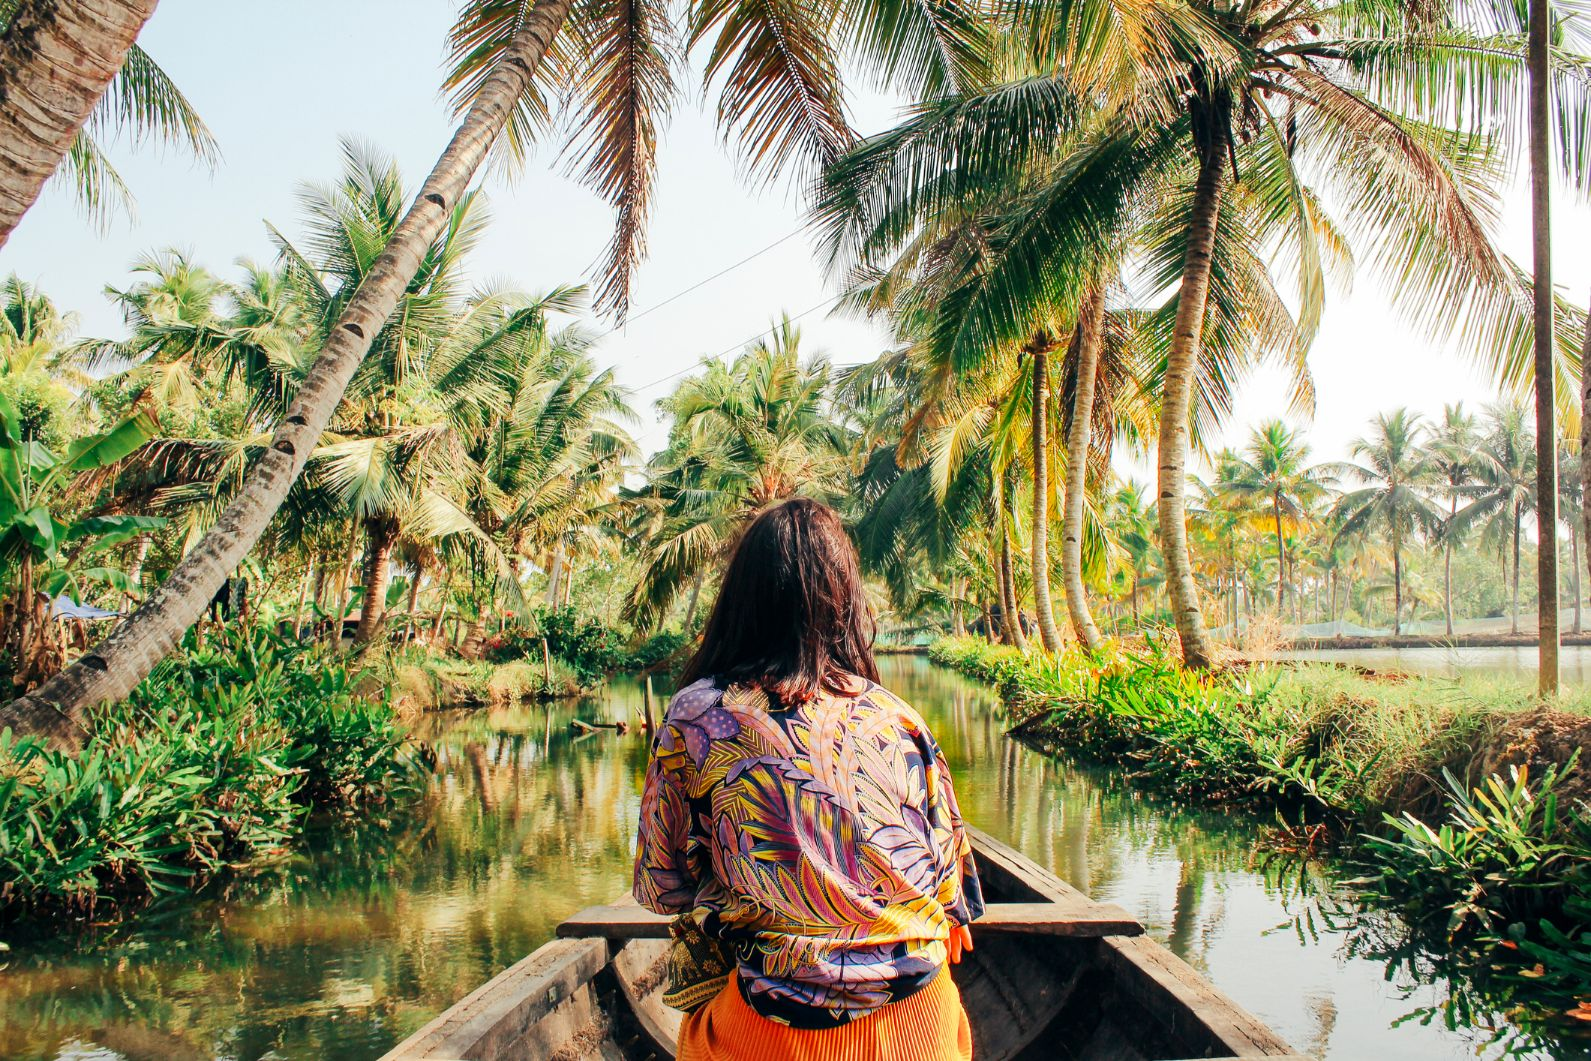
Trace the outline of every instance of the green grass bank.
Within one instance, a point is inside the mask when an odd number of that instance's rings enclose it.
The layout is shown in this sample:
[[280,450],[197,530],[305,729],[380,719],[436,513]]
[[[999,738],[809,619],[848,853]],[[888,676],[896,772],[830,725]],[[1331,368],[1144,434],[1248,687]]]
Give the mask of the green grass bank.
[[1280,819],[1274,842],[1307,855],[1329,852],[1367,904],[1397,910],[1423,944],[1442,956],[1446,973],[1468,979],[1468,994],[1528,1025],[1591,1029],[1591,772],[1579,765],[1591,728],[1582,693],[1545,708],[1518,682],[1379,675],[1327,664],[1248,664],[1197,674],[1151,649],[1137,655],[1116,647],[1097,657],[1075,650],[1053,657],[969,639],[949,639],[931,647],[933,661],[996,686],[1010,714],[1013,734],[1043,750],[1116,763],[1132,781],[1181,799],[1245,806]]

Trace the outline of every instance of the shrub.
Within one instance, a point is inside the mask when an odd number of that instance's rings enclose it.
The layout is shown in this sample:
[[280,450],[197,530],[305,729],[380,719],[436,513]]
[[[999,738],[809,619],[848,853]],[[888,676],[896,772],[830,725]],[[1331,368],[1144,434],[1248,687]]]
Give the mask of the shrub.
[[0,899],[7,915],[46,908],[91,913],[102,902],[126,903],[197,884],[231,865],[285,847],[314,805],[342,810],[383,802],[412,787],[418,779],[387,701],[370,702],[352,692],[357,677],[344,665],[264,630],[236,630],[187,649],[159,667],[126,701],[96,713],[83,749],[75,755],[48,748],[36,740],[0,733]]

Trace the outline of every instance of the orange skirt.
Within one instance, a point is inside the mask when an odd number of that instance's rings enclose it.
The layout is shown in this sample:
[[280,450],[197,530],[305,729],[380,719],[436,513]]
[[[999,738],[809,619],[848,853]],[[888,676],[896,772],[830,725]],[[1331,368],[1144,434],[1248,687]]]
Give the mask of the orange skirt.
[[972,1061],[970,1022],[948,968],[918,992],[838,1028],[816,1030],[791,1028],[761,1016],[744,1001],[734,980],[712,1000],[686,1017],[682,1025],[677,1061]]

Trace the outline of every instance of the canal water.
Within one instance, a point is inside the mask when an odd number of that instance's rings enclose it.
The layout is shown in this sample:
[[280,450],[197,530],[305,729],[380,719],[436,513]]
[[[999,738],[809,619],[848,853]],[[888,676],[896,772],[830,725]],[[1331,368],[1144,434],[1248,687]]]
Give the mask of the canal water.
[[[569,719],[634,720],[643,702],[639,686],[622,681],[580,705],[530,706],[431,716],[422,735],[436,745],[440,778],[429,802],[419,813],[321,828],[298,855],[259,869],[204,898],[153,909],[128,927],[39,939],[8,938],[0,979],[0,1058],[138,1061],[375,1058],[465,993],[550,938],[558,921],[582,906],[610,900],[627,886],[646,740],[636,733],[573,733]],[[1482,1030],[1451,1032],[1417,1015],[1444,1002],[1443,986],[1413,983],[1366,953],[1366,934],[1332,918],[1300,884],[1297,867],[1267,868],[1253,854],[1259,822],[1166,803],[1120,785],[1108,774],[1049,760],[1006,739],[989,691],[916,657],[884,659],[885,682],[921,708],[947,751],[967,817],[1091,893],[1133,911],[1153,934],[1305,1052],[1332,1061],[1474,1058],[1489,1036]]]

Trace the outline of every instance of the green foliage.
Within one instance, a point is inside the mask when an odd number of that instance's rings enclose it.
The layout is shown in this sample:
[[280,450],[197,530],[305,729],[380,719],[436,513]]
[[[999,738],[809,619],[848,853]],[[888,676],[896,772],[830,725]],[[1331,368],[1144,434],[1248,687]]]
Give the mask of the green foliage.
[[486,657],[490,662],[503,663],[525,659],[540,666],[543,637],[555,664],[567,671],[579,688],[591,688],[618,671],[649,671],[676,664],[691,640],[685,633],[670,630],[655,633],[632,645],[616,630],[597,620],[582,616],[573,606],[558,609],[537,609],[532,626],[512,629],[495,636],[487,642]]
[[1578,754],[1565,767],[1550,766],[1534,784],[1526,767],[1512,767],[1508,781],[1493,775],[1471,790],[1449,772],[1446,776],[1450,816],[1435,828],[1414,814],[1385,818],[1391,835],[1368,837],[1370,854],[1381,875],[1380,891],[1400,897],[1407,916],[1416,921],[1439,917],[1449,938],[1502,933],[1509,925],[1561,917],[1571,897],[1591,902],[1591,821],[1584,809],[1558,797],[1562,780],[1578,769]]
[[292,841],[312,806],[344,810],[381,803],[411,788],[415,776],[390,706],[354,694],[355,675],[344,666],[265,630],[238,629],[168,660],[124,702],[98,713],[83,750],[75,755],[47,748],[35,740],[0,733],[0,898],[8,915],[56,909],[92,914],[101,903],[124,905],[197,884],[245,860],[277,851]]
[[[1152,651],[1143,658],[1120,653],[1033,655],[971,639],[952,639],[931,648],[933,660],[997,685],[1028,737],[1055,750],[1105,757],[1127,766],[1133,779],[1183,798],[1268,805],[1300,821],[1323,821],[1338,837],[1351,838],[1371,867],[1367,898],[1397,911],[1439,950],[1464,950],[1463,967],[1506,982],[1476,988],[1486,997],[1529,999],[1533,1022],[1591,1012],[1591,810],[1559,793],[1579,767],[1578,756],[1533,778],[1526,767],[1513,767],[1506,781],[1494,774],[1471,788],[1457,775],[1476,761],[1483,736],[1498,713],[1529,700],[1516,692],[1483,688],[1461,700],[1435,682],[1382,683],[1332,667],[1261,668],[1214,674],[1192,673]],[[1436,789],[1413,780],[1440,775],[1446,783]],[[1532,981],[1528,991],[1514,991],[1507,979]],[[1373,832],[1379,819],[1388,834]]]

